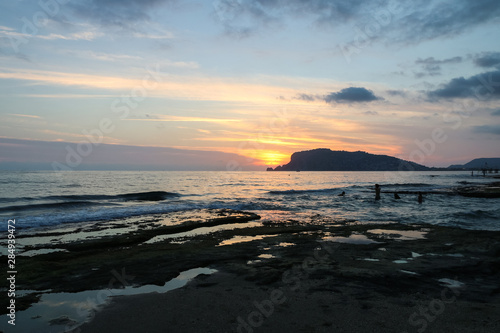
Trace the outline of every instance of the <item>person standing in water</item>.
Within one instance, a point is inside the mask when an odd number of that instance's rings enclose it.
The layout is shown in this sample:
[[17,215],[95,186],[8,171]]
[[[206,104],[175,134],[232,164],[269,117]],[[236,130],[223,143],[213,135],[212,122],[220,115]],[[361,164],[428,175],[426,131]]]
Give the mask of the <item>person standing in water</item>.
[[381,199],[380,194],[380,190],[381,192],[380,186],[379,184],[375,184],[375,200],[379,200]]
[[423,197],[421,192],[418,192],[418,202],[420,205],[423,201]]

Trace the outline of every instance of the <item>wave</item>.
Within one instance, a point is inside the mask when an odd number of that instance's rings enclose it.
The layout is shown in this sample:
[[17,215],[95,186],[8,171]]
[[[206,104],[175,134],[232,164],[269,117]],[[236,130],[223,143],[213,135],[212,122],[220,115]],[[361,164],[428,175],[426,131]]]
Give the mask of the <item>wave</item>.
[[69,200],[73,201],[80,200],[107,200],[130,201],[160,201],[165,200],[170,197],[180,196],[180,194],[171,192],[159,191],[150,191],[152,192],[129,193],[125,194],[113,195],[73,195],[53,196],[49,196],[42,199],[57,200]]
[[83,209],[76,211],[61,211],[33,216],[22,216],[18,217],[14,216],[11,218],[16,218],[16,226],[20,229],[26,229],[40,227],[48,227],[63,224],[89,222],[105,221],[158,214],[163,214],[182,211],[187,211],[203,209],[221,209],[244,210],[282,210],[286,208],[278,205],[258,203],[218,202],[210,202],[206,203],[194,202],[185,202],[181,203],[177,203],[164,203],[144,205],[138,206],[102,207],[94,209]]
[[116,197],[129,201],[160,201],[165,200],[170,197],[173,197],[180,196],[180,194],[171,192],[159,191],[151,191],[153,192],[132,193],[119,195]]
[[95,202],[85,201],[70,201],[72,202],[50,203],[30,205],[19,205],[3,207],[0,207],[0,212],[10,212],[32,210],[36,210],[56,208],[77,208],[87,206],[95,205]]
[[28,197],[12,198],[1,198],[0,196],[0,203],[7,203],[23,201],[30,201],[39,200],[39,198],[32,197]]
[[432,187],[437,185],[435,184],[417,183],[396,183],[392,184],[383,184],[380,186],[389,187]]
[[[288,190],[272,190],[267,193],[277,195],[296,195],[300,194],[321,193],[340,193],[339,191],[347,190],[352,189],[372,190],[374,188],[374,184],[372,185],[352,185],[344,187],[331,188],[323,189],[314,189],[296,190],[292,189]],[[432,188],[436,187],[436,185],[424,183],[395,183],[391,184],[381,184],[382,188],[416,188],[414,187],[423,188]]]
[[76,211],[71,211],[50,213],[34,216],[25,216],[15,217],[17,222],[16,225],[19,229],[25,229],[29,228],[53,226],[62,224],[88,222],[107,221],[123,218],[145,215],[165,213],[177,211],[197,209],[197,207],[189,205],[146,205],[148,206],[121,207],[94,209],[83,209]]
[[[83,203],[79,210],[61,210],[50,212],[41,212],[28,215],[18,216],[10,216],[17,219],[16,227],[24,229],[53,226],[63,224],[89,222],[105,221],[158,214],[164,214],[173,212],[186,211],[205,209],[226,209],[243,211],[280,210],[293,210],[293,208],[275,203],[270,203],[255,201],[244,202],[234,201],[213,201],[209,202],[191,201],[175,201],[170,202],[164,202],[129,206],[99,207],[86,206]],[[57,204],[48,204],[56,206],[57,208]],[[68,207],[72,204],[68,202]]]
[[337,192],[342,189],[340,188],[332,188],[328,189],[319,189],[299,190],[286,190],[278,191],[276,190],[267,192],[270,194],[279,195],[284,195],[282,194],[289,195],[303,194],[316,193],[324,193]]
[[498,209],[495,211],[488,211],[482,210],[478,209],[480,210],[473,210],[466,212],[455,212],[451,214],[452,217],[456,219],[468,220],[472,221],[476,221],[480,219],[496,219],[498,215]]
[[82,185],[78,184],[69,184],[65,185],[62,185],[59,187],[64,188],[75,188],[82,187]]
[[58,195],[38,197],[5,198],[0,198],[0,203],[16,202],[21,201],[32,201],[36,200],[43,201],[65,201],[69,202],[88,201],[98,200],[121,201],[161,201],[172,197],[181,196],[178,193],[161,191],[151,191],[147,192],[131,193],[115,195]]

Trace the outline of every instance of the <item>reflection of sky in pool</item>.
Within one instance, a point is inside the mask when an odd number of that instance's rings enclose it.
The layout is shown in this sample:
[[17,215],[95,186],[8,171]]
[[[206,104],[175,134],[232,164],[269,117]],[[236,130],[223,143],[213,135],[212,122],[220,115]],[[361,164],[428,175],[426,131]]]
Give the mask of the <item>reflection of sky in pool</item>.
[[388,238],[400,240],[401,240],[424,239],[427,232],[415,230],[396,230],[376,229],[372,229],[367,231],[367,232]]
[[[76,326],[58,325],[50,325],[48,321],[63,317],[67,317],[72,320],[78,325],[92,317],[93,311],[97,309],[108,301],[110,297],[114,296],[133,295],[155,292],[162,293],[184,286],[189,280],[200,274],[211,274],[217,271],[207,268],[196,268],[187,271],[181,272],[179,276],[167,282],[163,286],[151,285],[146,285],[135,288],[131,286],[120,289],[114,289],[92,290],[74,293],[47,293],[43,294],[39,302],[33,305],[25,311],[16,311],[16,319],[15,332],[34,333],[60,333],[75,327]],[[11,325],[7,323],[7,319],[0,322],[0,330],[6,332],[13,332]],[[118,281],[115,286],[119,285]]]
[[327,241],[331,241],[335,242],[353,244],[367,244],[380,243],[375,241],[368,238],[367,236],[363,235],[356,234],[352,234],[348,237],[334,236],[328,236],[323,238],[323,240]]
[[232,245],[234,244],[248,242],[256,240],[261,240],[265,238],[278,236],[276,235],[259,235],[255,236],[235,236],[229,239],[225,240],[218,244],[218,246]]

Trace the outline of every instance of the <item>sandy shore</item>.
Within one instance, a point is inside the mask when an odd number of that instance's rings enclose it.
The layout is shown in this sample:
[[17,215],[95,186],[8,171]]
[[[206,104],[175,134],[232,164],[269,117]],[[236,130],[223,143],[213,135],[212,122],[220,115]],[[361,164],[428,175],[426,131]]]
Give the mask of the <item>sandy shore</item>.
[[[215,274],[198,276],[184,287],[164,293],[153,293],[130,296],[112,296],[112,301],[93,314],[90,322],[76,328],[74,332],[384,332],[499,332],[500,325],[500,232],[476,231],[426,225],[405,225],[392,223],[360,224],[353,221],[338,221],[318,215],[307,222],[261,223],[256,215],[232,211],[205,211],[189,216],[159,217],[127,223],[125,231],[109,234],[106,226],[79,231],[79,240],[66,241],[70,234],[54,233],[47,237],[47,244],[62,251],[26,257],[19,261],[19,288],[72,292],[87,290],[105,290],[112,280],[116,287],[116,272],[123,272],[131,285],[163,284],[183,271],[198,267],[209,267],[217,270]],[[38,298],[33,294],[17,301],[27,307]],[[201,222],[207,228],[204,233],[190,233],[199,228]],[[31,246],[32,251],[41,250],[36,246]],[[96,232],[100,237],[87,237]],[[48,321],[58,318],[39,318]],[[55,242],[53,237],[65,241]]]

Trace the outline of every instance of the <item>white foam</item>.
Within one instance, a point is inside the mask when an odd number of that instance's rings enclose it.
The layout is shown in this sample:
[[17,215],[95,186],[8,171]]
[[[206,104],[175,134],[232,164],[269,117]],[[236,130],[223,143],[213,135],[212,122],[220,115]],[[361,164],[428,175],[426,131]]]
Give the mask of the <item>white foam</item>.
[[450,288],[461,288],[465,286],[465,284],[459,281],[451,279],[445,278],[443,278],[438,280],[440,283],[445,284]]
[[393,263],[400,264],[406,264],[409,262],[406,260],[401,259],[399,260],[394,260]]

